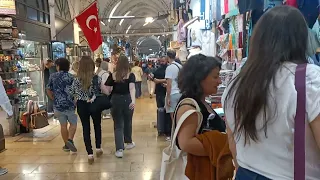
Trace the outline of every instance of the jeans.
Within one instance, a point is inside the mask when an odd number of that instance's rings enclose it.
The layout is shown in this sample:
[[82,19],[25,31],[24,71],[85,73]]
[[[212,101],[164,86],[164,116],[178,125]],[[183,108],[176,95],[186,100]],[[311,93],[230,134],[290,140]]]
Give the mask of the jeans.
[[135,82],[136,96],[136,98],[138,98],[142,96],[142,90],[141,86],[142,82],[141,81],[139,82]]
[[86,148],[87,153],[90,155],[94,154],[93,153],[91,141],[91,136],[90,119],[90,115],[93,121],[95,134],[96,149],[100,149],[101,147],[101,112],[94,112],[92,113],[89,111],[91,103],[88,103],[85,101],[78,100],[77,103],[77,111],[79,116],[82,123],[83,129],[83,135],[84,141]]
[[112,106],[111,110],[111,114],[113,118],[114,124],[114,132],[115,140],[116,150],[120,150],[120,149],[124,150],[124,143],[132,143],[132,124],[133,110],[129,110],[129,106],[132,101],[130,95],[130,94],[125,95],[113,94],[111,100]]
[[251,171],[241,167],[239,167],[236,174],[236,180],[271,180],[263,176]]

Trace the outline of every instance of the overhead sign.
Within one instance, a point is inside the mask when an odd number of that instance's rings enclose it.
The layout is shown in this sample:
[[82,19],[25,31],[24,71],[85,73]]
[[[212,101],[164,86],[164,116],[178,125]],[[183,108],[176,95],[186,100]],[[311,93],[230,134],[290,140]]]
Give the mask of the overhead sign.
[[0,0],[0,14],[6,14],[15,15],[16,13],[15,0]]

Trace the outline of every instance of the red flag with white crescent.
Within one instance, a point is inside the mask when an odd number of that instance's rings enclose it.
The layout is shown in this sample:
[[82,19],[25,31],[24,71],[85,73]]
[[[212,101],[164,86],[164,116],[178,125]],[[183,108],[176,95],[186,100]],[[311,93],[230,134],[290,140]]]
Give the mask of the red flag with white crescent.
[[100,22],[98,17],[98,13],[97,2],[94,2],[84,11],[76,17],[76,19],[87,40],[90,47],[92,51],[93,51],[97,50],[100,45],[102,44],[102,40],[100,26]]

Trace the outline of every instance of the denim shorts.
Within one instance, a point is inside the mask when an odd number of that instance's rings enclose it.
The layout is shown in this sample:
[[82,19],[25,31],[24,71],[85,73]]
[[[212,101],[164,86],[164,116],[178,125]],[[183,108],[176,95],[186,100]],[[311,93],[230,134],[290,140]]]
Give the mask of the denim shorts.
[[67,124],[67,122],[68,122],[73,125],[76,125],[77,123],[77,118],[78,120],[76,113],[75,115],[75,110],[73,111],[66,111],[62,112],[57,110],[54,110],[55,117],[59,119],[60,124]]
[[174,113],[175,111],[176,106],[177,106],[179,101],[181,97],[181,94],[179,93],[175,94],[170,95],[170,101],[171,99],[170,106],[167,106],[166,104],[166,112],[169,113]]
[[263,176],[249,170],[241,167],[239,167],[237,171],[235,180],[271,180]]

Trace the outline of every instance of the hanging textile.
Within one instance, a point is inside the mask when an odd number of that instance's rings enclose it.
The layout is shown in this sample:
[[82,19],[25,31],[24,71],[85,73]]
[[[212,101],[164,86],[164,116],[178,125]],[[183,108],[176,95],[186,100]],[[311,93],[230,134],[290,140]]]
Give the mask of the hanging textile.
[[229,11],[228,0],[224,0],[224,14],[227,14]]
[[238,0],[238,5],[240,13],[243,14],[247,12],[248,11],[258,9],[263,10],[264,6],[264,0]]
[[297,0],[286,0],[286,5],[292,6],[297,8],[298,7]]
[[297,0],[298,7],[300,11],[301,11],[305,18],[307,22],[309,27],[312,28],[319,14],[319,0]]

